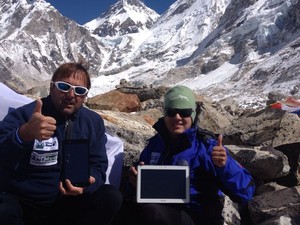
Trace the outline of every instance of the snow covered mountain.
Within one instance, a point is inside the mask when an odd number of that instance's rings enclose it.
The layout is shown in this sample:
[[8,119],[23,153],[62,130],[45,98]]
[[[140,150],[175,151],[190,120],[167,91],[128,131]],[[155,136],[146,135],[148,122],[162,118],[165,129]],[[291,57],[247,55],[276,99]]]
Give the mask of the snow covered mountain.
[[20,92],[25,92],[28,88],[41,85],[43,81],[50,79],[53,72],[57,66],[63,62],[68,61],[80,60],[82,58],[87,58],[91,63],[91,69],[92,73],[97,73],[99,69],[96,65],[102,60],[104,52],[100,51],[98,39],[93,38],[90,32],[76,23],[64,17],[48,3],[44,1],[24,0],[5,0],[0,2],[0,81]]
[[154,22],[156,21],[159,16],[156,12],[150,9],[144,5],[141,1],[137,0],[122,0],[111,6],[108,12],[105,13],[99,17],[85,24],[84,26],[89,29],[92,33],[97,35],[101,37],[110,36],[119,36],[128,34],[141,32],[148,29],[152,27]]
[[264,103],[270,90],[296,94],[300,86],[300,55],[300,0],[177,0],[165,13],[160,16],[146,6],[139,0],[119,0],[104,14],[82,26],[63,16],[54,8],[43,0],[3,0],[0,5],[0,81],[20,92],[24,92],[31,87],[47,84],[55,68],[60,64],[67,61],[77,61],[83,59],[87,61],[93,78],[90,96],[98,94],[114,89],[121,79],[125,79],[137,85],[174,85],[179,83],[187,85],[200,94],[205,94],[217,100],[228,97],[237,98],[241,104]]

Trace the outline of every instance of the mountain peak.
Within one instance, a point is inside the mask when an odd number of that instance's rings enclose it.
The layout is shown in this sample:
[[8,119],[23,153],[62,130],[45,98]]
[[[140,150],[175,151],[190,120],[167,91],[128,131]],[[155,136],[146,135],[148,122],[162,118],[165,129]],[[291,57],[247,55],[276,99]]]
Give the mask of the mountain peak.
[[141,1],[139,0],[119,0],[119,4],[120,3],[124,5],[128,4],[131,5],[139,6],[141,3]]
[[112,5],[108,11],[99,17],[83,25],[93,33],[101,37],[112,36],[118,36],[127,34],[136,33],[146,30],[150,29],[159,16],[156,12],[149,8],[142,2],[139,0],[119,0],[118,2]]

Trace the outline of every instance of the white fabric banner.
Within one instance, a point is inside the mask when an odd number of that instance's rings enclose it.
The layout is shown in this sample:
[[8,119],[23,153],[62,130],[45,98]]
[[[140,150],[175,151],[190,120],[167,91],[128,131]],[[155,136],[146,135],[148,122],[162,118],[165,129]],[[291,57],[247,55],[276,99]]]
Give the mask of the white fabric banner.
[[12,90],[2,83],[0,81],[0,121],[3,119],[8,112],[10,108],[16,108],[25,104],[29,103],[33,101],[33,99],[17,93]]

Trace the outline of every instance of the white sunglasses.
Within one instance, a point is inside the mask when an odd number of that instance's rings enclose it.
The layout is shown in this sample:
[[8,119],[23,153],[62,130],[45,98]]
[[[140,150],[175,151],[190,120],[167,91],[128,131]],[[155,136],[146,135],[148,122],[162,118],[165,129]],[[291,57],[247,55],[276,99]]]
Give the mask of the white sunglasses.
[[89,90],[85,87],[81,86],[75,86],[68,83],[62,81],[58,81],[54,82],[53,81],[50,83],[54,84],[57,89],[61,91],[66,93],[70,91],[71,87],[73,89],[75,94],[80,96],[85,95],[87,94]]

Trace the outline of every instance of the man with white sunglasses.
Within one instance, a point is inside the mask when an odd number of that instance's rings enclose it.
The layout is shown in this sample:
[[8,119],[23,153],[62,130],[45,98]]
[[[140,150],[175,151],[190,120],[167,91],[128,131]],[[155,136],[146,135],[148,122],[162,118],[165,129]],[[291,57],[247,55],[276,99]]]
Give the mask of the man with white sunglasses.
[[[50,86],[50,94],[46,98],[42,98],[11,111],[0,124],[0,223],[13,225],[26,224],[34,225],[41,224],[79,224],[110,224],[121,206],[122,196],[117,187],[105,183],[108,161],[105,146],[107,139],[103,120],[100,115],[83,106],[84,101],[91,86],[90,77],[85,67],[80,63],[65,63],[54,72]],[[63,157],[62,146],[64,140],[87,140],[89,148],[90,175],[87,186],[76,185],[68,179],[62,179]]]

